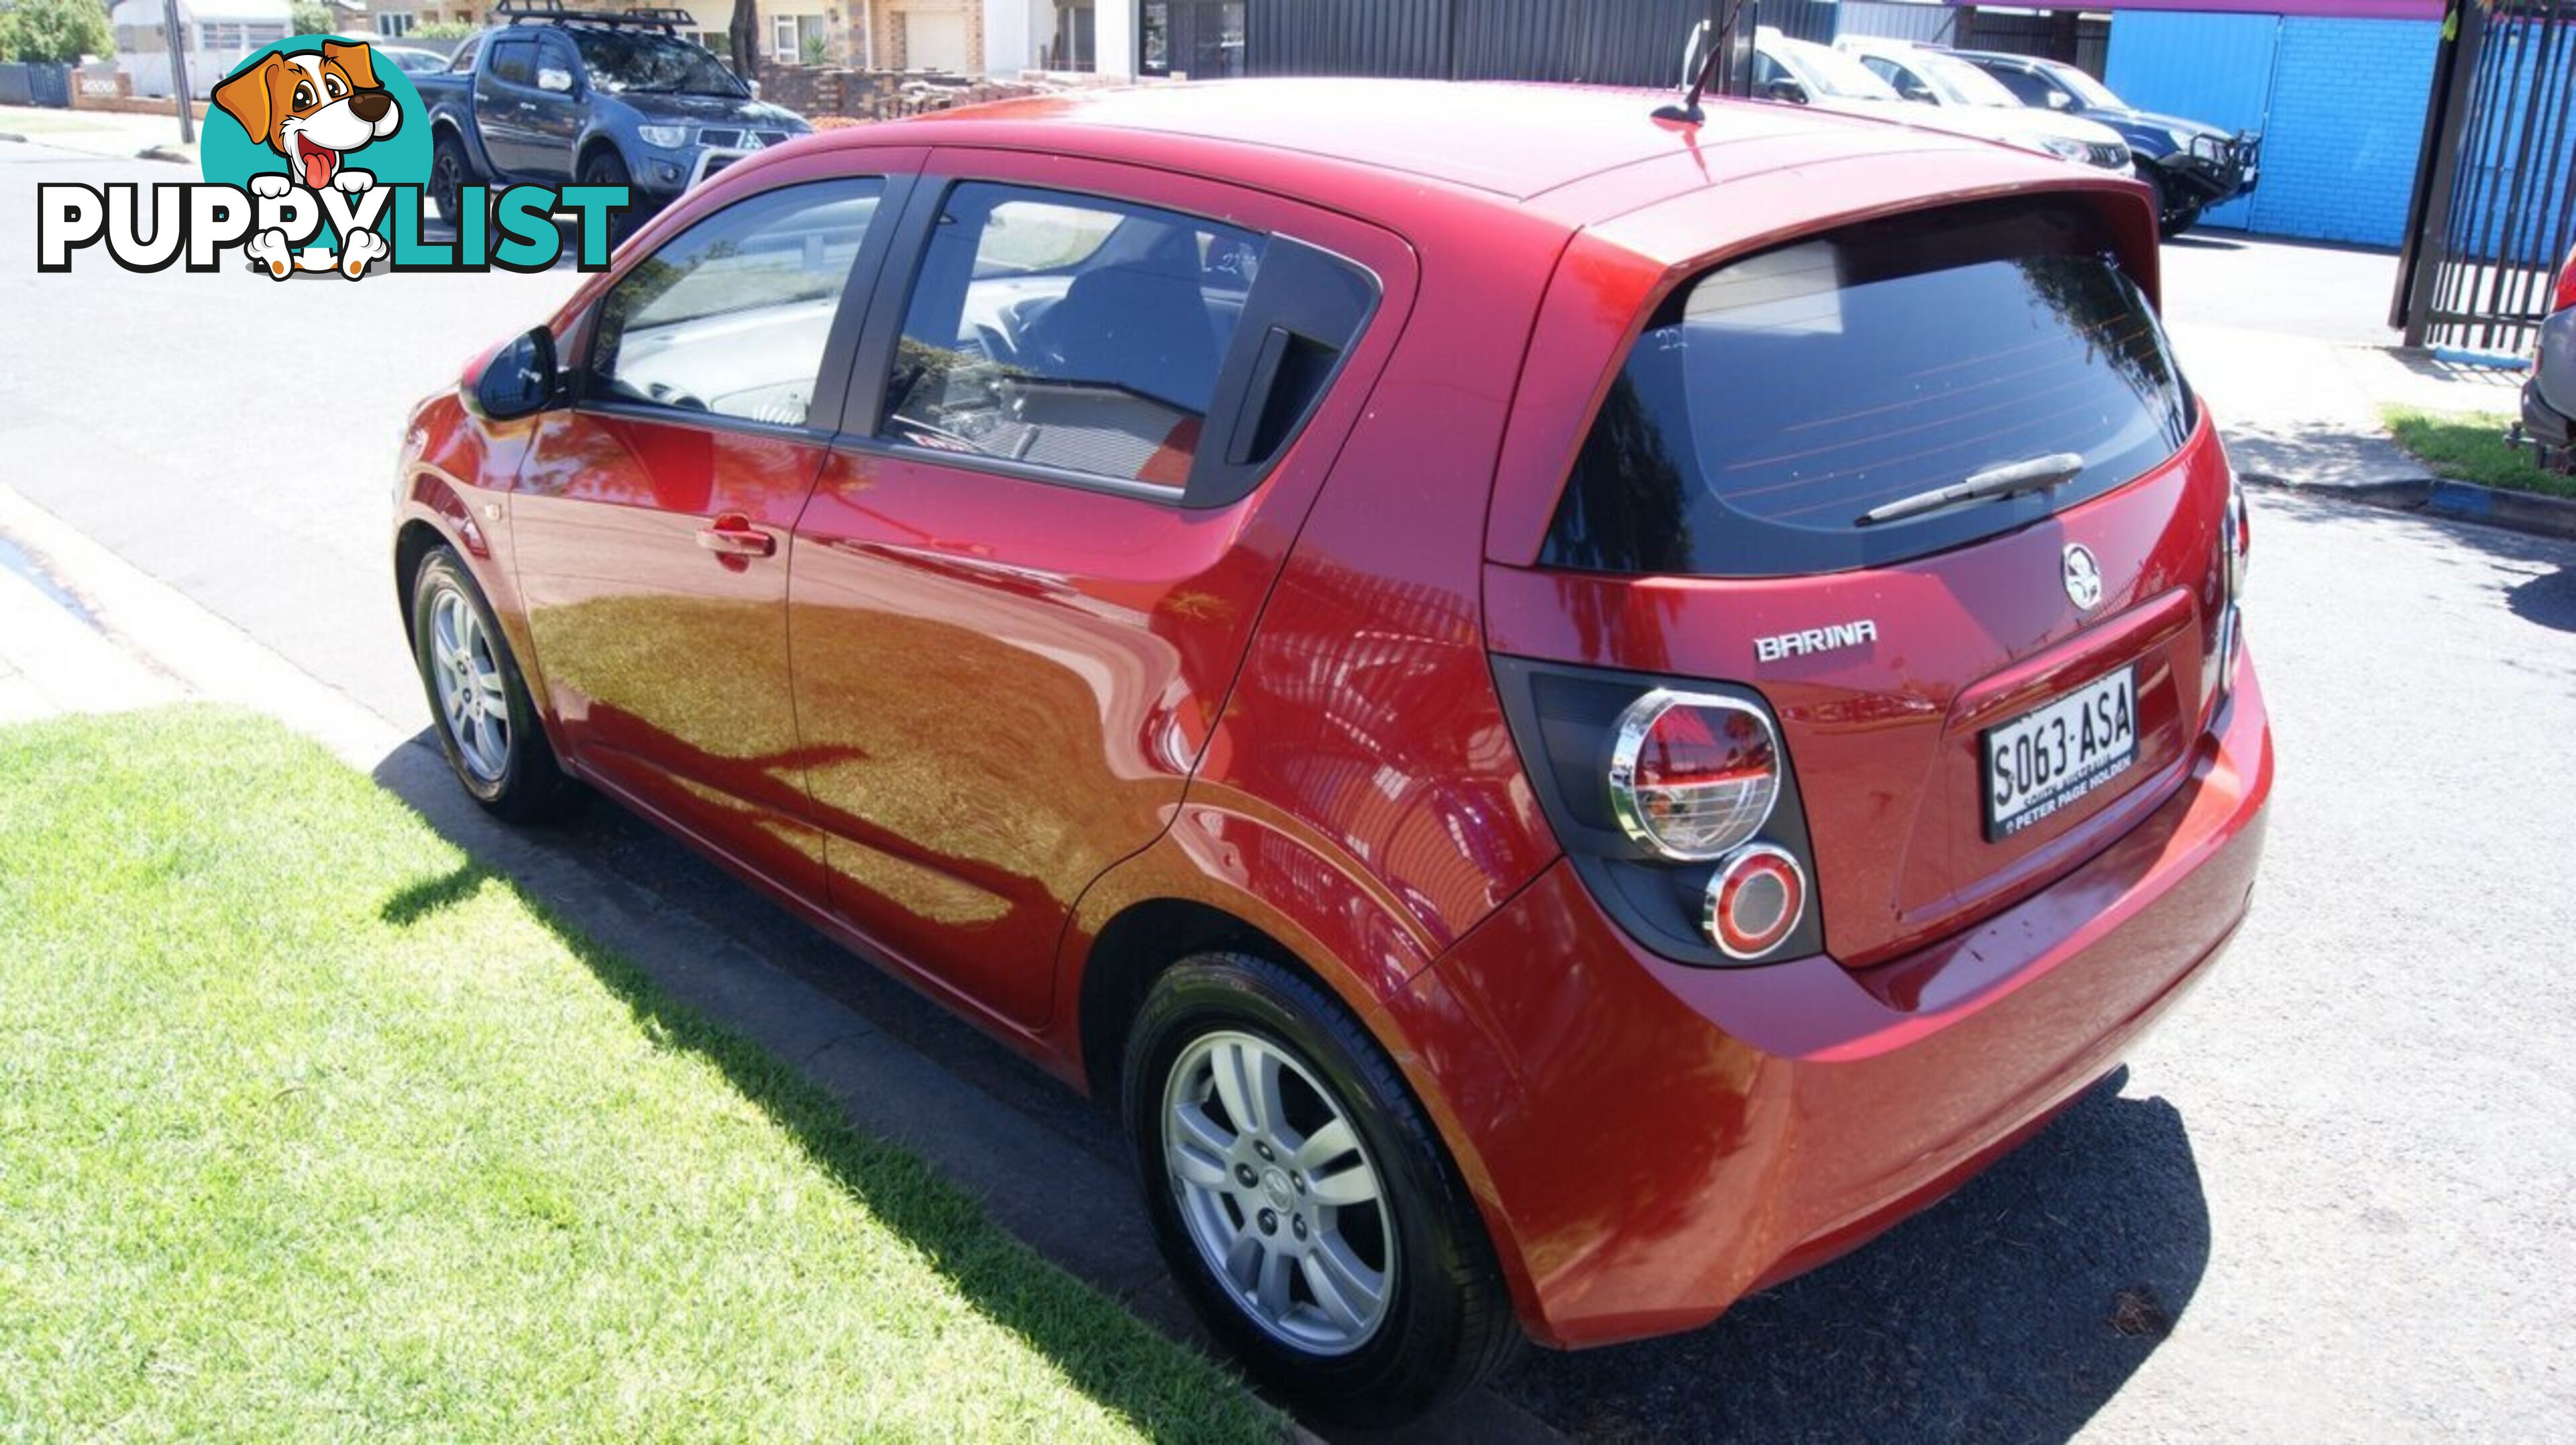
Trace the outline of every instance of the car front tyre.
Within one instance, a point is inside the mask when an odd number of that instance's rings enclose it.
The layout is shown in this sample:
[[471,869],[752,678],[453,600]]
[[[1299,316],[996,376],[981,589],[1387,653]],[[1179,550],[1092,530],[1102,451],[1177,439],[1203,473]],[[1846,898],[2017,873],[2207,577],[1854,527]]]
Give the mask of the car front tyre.
[[1311,981],[1262,957],[1213,952],[1182,961],[1157,978],[1128,1035],[1122,1105],[1147,1208],[1164,1257],[1210,1330],[1266,1385],[1307,1418],[1382,1427],[1411,1419],[1474,1387],[1507,1360],[1521,1338],[1480,1216],[1432,1126],[1386,1055],[1359,1024]]
[[490,812],[514,822],[534,822],[560,815],[577,797],[577,790],[554,756],[522,674],[479,586],[453,550],[441,545],[427,555],[413,578],[411,617],[415,655],[443,753],[464,790]]

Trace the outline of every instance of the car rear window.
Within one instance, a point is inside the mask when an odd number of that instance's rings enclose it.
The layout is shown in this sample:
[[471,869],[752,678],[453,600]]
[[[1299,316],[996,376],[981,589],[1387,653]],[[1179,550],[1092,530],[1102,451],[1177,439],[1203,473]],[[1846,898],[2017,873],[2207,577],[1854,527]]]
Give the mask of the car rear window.
[[[2191,401],[2148,300],[2116,262],[2100,217],[2077,200],[1994,202],[1863,224],[1730,262],[1683,286],[1650,321],[1624,363],[1581,450],[1543,555],[1551,565],[1624,573],[1776,577],[1884,565],[1998,535],[2123,484],[2173,456],[2193,426]],[[2065,453],[2083,465],[2063,485],[1865,524],[1863,513],[1994,469]]]

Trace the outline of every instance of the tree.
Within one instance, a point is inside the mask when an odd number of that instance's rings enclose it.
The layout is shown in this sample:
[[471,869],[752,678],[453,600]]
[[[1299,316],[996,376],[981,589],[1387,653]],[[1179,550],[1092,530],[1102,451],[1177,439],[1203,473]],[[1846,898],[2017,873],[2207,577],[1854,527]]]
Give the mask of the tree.
[[290,9],[290,33],[298,35],[327,35],[337,33],[331,10],[319,0],[293,0]]
[[758,79],[761,22],[756,5],[749,0],[735,0],[728,32],[731,64],[737,75],[748,83]]
[[0,16],[0,54],[15,60],[47,64],[77,65],[85,54],[108,55],[114,52],[115,42],[105,9],[95,0],[19,0],[14,9]]

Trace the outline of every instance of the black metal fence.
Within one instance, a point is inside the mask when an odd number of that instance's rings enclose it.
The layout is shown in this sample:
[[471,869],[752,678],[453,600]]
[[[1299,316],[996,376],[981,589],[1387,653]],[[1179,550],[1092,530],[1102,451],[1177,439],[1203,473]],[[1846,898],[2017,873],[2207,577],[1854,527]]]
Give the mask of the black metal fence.
[[2555,269],[2576,243],[2576,0],[2505,0],[2494,7],[2454,0],[2449,31],[2440,52],[2391,320],[2410,345],[2447,345],[2494,352],[2521,352],[2544,316]]
[[[1253,75],[1352,75],[1455,79],[1508,79],[1665,87],[1678,83],[1691,29],[1721,14],[1720,0],[1248,0],[1245,65]],[[1778,26],[1785,34],[1830,42],[1836,7],[1820,0],[1753,0],[1739,23]]]

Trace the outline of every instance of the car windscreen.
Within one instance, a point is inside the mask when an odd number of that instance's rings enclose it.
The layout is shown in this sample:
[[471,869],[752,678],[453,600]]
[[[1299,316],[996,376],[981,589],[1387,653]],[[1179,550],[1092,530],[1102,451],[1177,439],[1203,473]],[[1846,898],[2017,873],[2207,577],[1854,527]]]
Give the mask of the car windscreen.
[[2055,62],[2040,62],[2041,66],[2052,78],[2072,92],[2089,108],[2124,109],[2127,104],[2101,82],[2088,73],[2074,66]]
[[1764,47],[1775,52],[1777,60],[1813,93],[1840,98],[1893,101],[1899,99],[1895,89],[1849,56],[1828,47],[1804,41],[1786,38],[1775,41],[1765,39]]
[[[2070,198],[1981,203],[1871,222],[1729,262],[1682,286],[1648,322],[1612,383],[1577,458],[1543,556],[1549,564],[1598,571],[1747,577],[1805,574],[1886,565],[2001,534],[2123,484],[2173,456],[2193,426],[2192,404],[2149,301],[2117,264],[2097,212]],[[2082,463],[2060,485],[1864,522],[1864,514],[1967,479],[2067,454]]]
[[1972,64],[1939,52],[1923,51],[1906,57],[1907,63],[1937,87],[1954,103],[1987,107],[2019,108],[2022,102],[1998,80]]
[[633,30],[574,27],[570,30],[594,85],[613,94],[693,94],[740,97],[748,93],[715,56],[699,46],[664,35]]

